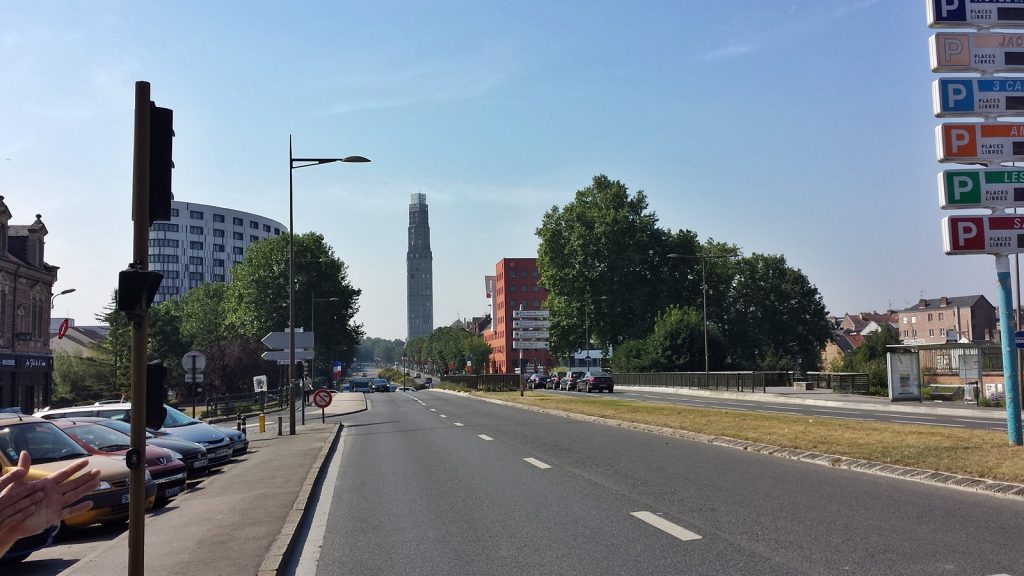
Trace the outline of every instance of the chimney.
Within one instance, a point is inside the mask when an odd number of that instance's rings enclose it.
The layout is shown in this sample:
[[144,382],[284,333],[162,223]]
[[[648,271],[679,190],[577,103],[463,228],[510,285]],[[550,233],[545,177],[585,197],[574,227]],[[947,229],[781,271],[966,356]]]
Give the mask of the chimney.
[[949,305],[949,300],[947,297],[943,296],[944,297],[940,297],[939,304],[942,308]]
[[48,232],[45,226],[41,220],[41,215],[37,213],[35,222],[28,227],[28,238],[26,250],[27,259],[29,264],[37,268],[41,268],[44,263],[44,237]]

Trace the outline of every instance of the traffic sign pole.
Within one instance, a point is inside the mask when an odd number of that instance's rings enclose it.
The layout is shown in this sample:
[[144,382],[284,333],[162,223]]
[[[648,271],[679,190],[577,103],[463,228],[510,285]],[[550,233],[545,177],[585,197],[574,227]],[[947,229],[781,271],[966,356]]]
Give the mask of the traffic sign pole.
[[1008,255],[996,255],[997,276],[1000,290],[1000,330],[1002,342],[1002,352],[1005,400],[1007,415],[1007,425],[1009,440],[1012,444],[1019,446],[1023,444],[1020,402],[1020,393],[1017,383],[1017,358],[1013,348],[1010,343],[1015,338],[1011,328],[1011,311],[1013,307],[1010,283],[1010,268]]

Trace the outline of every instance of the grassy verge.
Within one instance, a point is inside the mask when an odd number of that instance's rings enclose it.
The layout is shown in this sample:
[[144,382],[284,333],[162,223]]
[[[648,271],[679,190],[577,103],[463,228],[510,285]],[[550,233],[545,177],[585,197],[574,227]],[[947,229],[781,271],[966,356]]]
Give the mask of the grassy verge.
[[950,428],[938,426],[908,425],[688,407],[601,398],[572,397],[528,391],[523,398],[517,393],[473,393],[480,396],[538,407],[750,441],[883,463],[1024,484],[1024,448],[1009,446],[1006,432]]

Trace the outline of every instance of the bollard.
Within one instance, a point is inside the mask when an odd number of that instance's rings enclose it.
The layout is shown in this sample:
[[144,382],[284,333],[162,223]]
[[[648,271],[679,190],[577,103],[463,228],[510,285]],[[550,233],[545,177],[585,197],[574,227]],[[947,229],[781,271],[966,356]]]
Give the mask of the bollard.
[[282,435],[283,421],[283,417],[279,416],[277,420],[278,420],[278,424],[277,428],[278,430],[277,435],[280,436]]
[[236,416],[236,431],[241,431],[242,429],[242,416],[241,412],[238,412]]
[[247,429],[247,425],[246,423],[247,419],[247,415],[243,415],[241,421],[241,431],[246,434]]
[[259,432],[263,433],[266,432],[266,419],[265,414],[261,413],[258,415]]

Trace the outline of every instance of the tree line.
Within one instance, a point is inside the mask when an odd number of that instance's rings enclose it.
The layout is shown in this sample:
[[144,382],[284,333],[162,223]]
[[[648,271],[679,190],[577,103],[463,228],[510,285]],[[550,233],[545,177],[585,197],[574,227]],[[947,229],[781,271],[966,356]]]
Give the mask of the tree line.
[[482,337],[460,327],[447,326],[435,329],[430,335],[411,339],[405,347],[403,355],[407,364],[422,369],[430,366],[440,373],[462,373],[481,374],[485,372],[490,359],[491,348]]

